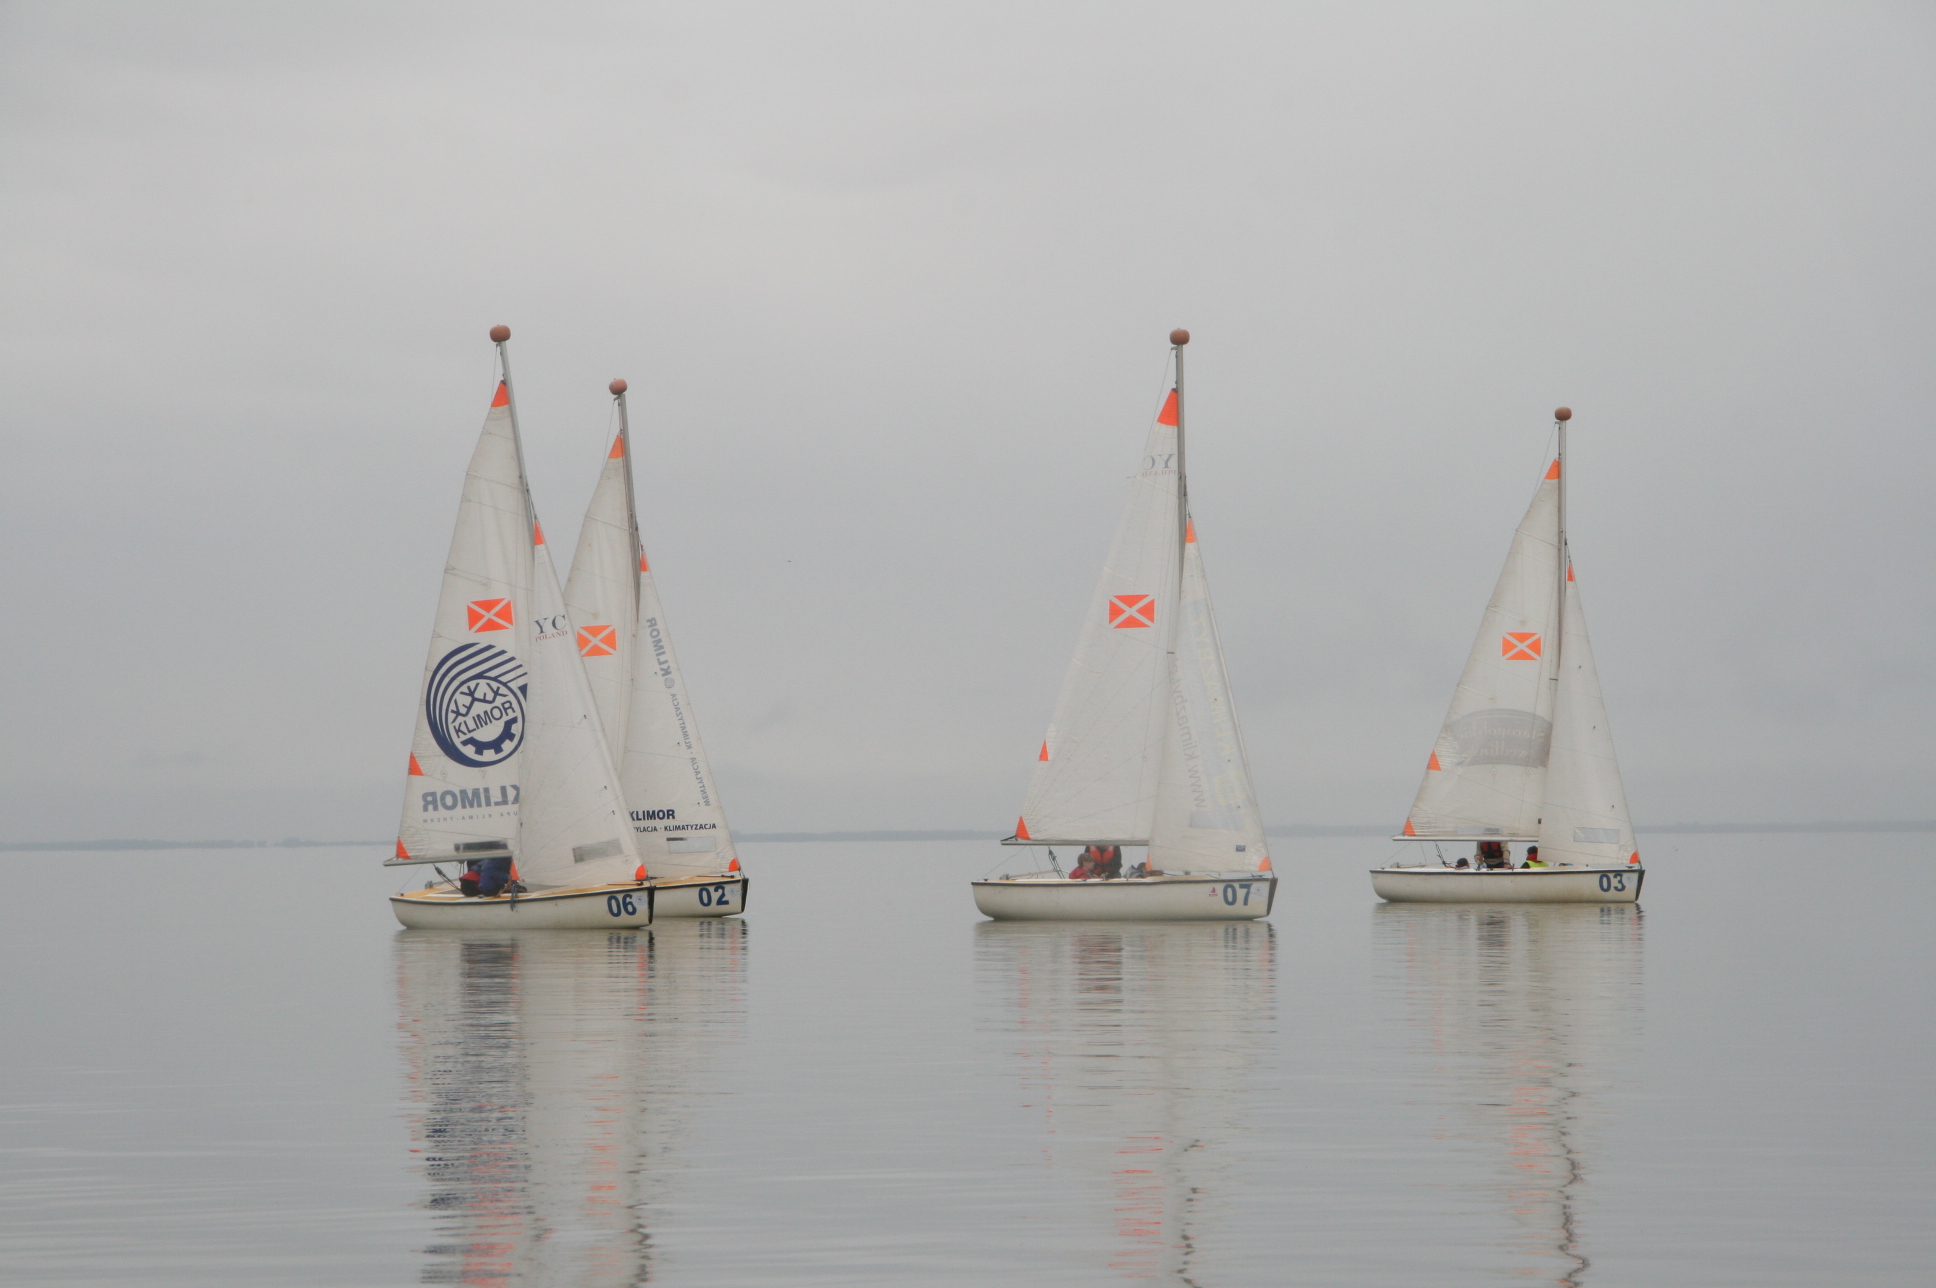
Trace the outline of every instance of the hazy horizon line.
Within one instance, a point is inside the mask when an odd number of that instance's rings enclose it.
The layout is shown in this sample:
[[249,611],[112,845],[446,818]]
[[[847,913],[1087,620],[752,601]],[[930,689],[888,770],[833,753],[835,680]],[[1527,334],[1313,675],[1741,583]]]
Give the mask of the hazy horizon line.
[[[393,845],[393,840],[315,840],[291,837],[280,840],[175,840],[122,838],[73,841],[26,841],[0,842],[0,852],[114,851],[137,850],[299,848],[379,848]],[[1903,821],[1825,821],[1805,823],[1678,823],[1636,828],[1642,834],[1851,833],[1936,832],[1936,820]],[[1004,840],[1000,832],[968,829],[888,830],[755,832],[740,833],[736,839],[749,842],[843,842],[959,840]],[[1299,837],[1393,836],[1390,825],[1281,825],[1265,828],[1268,836]]]

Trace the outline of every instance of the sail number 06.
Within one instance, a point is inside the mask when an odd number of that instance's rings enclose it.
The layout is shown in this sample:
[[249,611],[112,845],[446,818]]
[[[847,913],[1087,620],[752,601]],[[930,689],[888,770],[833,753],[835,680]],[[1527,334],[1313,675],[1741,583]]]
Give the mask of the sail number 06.
[[609,895],[606,900],[608,911],[610,915],[616,918],[622,915],[637,915],[637,909],[632,892]]

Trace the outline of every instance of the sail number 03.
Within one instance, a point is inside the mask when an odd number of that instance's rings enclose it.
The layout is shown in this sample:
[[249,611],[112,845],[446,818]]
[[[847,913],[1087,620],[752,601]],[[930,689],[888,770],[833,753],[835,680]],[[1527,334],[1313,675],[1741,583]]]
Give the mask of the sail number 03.
[[1625,892],[1625,873],[1600,873],[1598,880],[1599,889],[1603,892]]

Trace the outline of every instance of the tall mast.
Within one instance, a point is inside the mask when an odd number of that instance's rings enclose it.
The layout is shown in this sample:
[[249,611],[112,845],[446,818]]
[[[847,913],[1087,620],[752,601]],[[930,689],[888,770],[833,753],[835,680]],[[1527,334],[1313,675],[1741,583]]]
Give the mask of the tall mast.
[[1179,328],[1170,333],[1175,365],[1175,389],[1177,401],[1176,440],[1176,464],[1178,519],[1178,549],[1177,582],[1179,607],[1181,602],[1185,548],[1187,544],[1189,517],[1185,463],[1184,368],[1184,347],[1188,344],[1190,337],[1188,330]]
[[1561,406],[1554,411],[1557,435],[1558,491],[1558,560],[1559,566],[1556,602],[1557,610],[1554,641],[1556,664],[1563,660],[1564,607],[1570,564],[1567,538],[1566,513],[1567,466],[1566,461],[1566,433],[1572,413],[1569,407]]
[[[631,541],[633,552],[643,562],[642,540],[639,532],[634,489],[632,451],[629,435],[629,421],[626,396],[627,382],[621,377],[610,382],[609,389],[615,399],[619,415],[619,434],[622,447],[624,486]],[[639,593],[636,571],[631,581],[636,610]]]
[[513,441],[517,454],[519,473],[523,485],[527,516],[527,539],[534,539],[538,522],[530,490],[528,473],[526,469],[516,407],[515,391],[508,359],[508,344],[511,334],[509,326],[497,325],[492,328],[489,334],[496,347],[507,398],[507,405],[511,421]]

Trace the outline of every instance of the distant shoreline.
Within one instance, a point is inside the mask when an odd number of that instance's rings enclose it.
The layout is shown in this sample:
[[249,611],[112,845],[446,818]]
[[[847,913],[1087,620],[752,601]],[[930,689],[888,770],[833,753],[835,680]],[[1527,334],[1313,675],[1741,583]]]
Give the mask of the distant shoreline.
[[[147,839],[0,842],[0,852],[142,851],[147,850],[306,848],[388,848],[394,841],[346,840],[329,841],[287,838],[280,840],[208,840],[178,841]],[[1918,821],[1829,821],[1809,823],[1683,823],[1637,828],[1641,834],[1754,834],[1911,833],[1936,832],[1936,820]],[[760,843],[789,842],[895,842],[947,840],[1000,841],[1001,833],[970,830],[880,830],[829,832],[740,832],[737,840]],[[1266,828],[1267,835],[1278,837],[1391,837],[1391,826],[1345,825],[1284,825]]]

